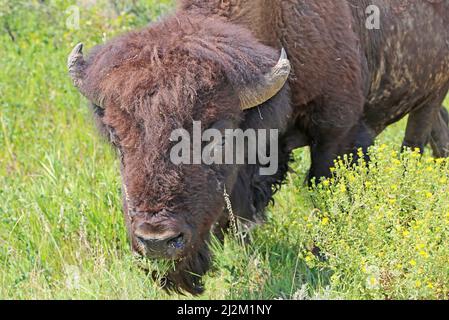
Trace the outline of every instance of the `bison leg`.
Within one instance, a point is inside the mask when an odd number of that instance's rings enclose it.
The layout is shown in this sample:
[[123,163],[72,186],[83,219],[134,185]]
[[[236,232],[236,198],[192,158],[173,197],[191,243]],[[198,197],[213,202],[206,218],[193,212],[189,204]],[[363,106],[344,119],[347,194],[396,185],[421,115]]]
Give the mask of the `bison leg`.
[[433,151],[435,157],[439,158],[448,157],[449,155],[449,117],[448,112],[443,106],[439,112],[434,123],[433,123],[431,135],[431,144]]
[[435,121],[439,108],[438,109],[434,107],[430,108],[426,106],[411,112],[409,118],[406,131],[405,138],[403,144],[403,149],[408,148],[415,149],[419,148],[420,152],[423,153],[425,147],[429,141]]
[[312,143],[311,150],[312,163],[308,178],[311,182],[314,178],[317,179],[330,177],[331,173],[330,169],[334,166],[334,161],[339,156],[352,152],[357,156],[357,151],[361,148],[367,158],[367,151],[374,141],[374,137],[370,129],[362,122],[351,128],[340,128],[328,129],[318,135],[319,138]]
[[445,107],[443,105],[440,110],[440,115],[443,120],[445,124],[449,126],[449,113]]
[[370,160],[368,150],[374,143],[376,135],[375,131],[370,128],[362,121],[357,128],[357,132],[354,149],[352,150],[354,157],[355,164],[359,158],[359,150],[361,149],[363,153],[364,161],[369,162]]
[[316,179],[319,183],[319,179],[323,177],[330,177],[331,173],[330,168],[333,167],[333,163],[336,158],[338,154],[334,144],[331,141],[326,143],[313,143],[311,147],[311,154],[312,162],[311,167],[309,171],[308,178],[309,183]]

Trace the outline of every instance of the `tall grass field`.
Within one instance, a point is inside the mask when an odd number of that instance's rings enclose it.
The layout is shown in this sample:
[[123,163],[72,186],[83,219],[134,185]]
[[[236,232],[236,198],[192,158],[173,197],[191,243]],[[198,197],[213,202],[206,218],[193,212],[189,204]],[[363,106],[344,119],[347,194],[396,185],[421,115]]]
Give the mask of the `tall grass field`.
[[[172,1],[141,0],[129,1],[79,1],[55,0],[43,1],[0,1],[0,299],[186,299],[190,296],[167,295],[142,269],[129,247],[122,213],[119,167],[115,153],[97,134],[86,102],[72,85],[66,70],[66,59],[73,46],[82,41],[89,48],[123,32],[145,25],[172,9]],[[405,121],[389,128],[377,141],[371,152],[372,163],[351,167],[344,157],[335,164],[334,177],[309,190],[303,183],[310,163],[307,149],[297,151],[287,182],[268,211],[267,223],[252,231],[250,244],[243,245],[230,235],[223,245],[213,242],[214,267],[206,277],[206,293],[197,299],[449,299],[449,161],[432,158],[429,149],[423,158],[415,151],[399,153],[404,131]],[[74,23],[79,8],[79,27]]]

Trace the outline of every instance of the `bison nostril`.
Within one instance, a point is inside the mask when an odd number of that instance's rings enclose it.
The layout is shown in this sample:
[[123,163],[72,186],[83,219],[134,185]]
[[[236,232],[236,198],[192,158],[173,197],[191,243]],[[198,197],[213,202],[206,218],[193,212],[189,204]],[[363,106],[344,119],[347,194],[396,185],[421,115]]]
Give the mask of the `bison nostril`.
[[185,245],[184,236],[182,233],[176,237],[173,238],[168,240],[168,245],[170,248],[179,249],[183,249]]

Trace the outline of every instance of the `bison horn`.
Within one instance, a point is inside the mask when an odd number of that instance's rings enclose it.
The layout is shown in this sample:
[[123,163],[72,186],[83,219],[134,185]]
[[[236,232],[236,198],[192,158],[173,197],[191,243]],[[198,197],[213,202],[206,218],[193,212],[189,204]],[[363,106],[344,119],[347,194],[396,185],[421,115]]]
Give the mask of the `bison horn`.
[[98,106],[102,108],[103,104],[100,97],[99,99],[87,95],[87,93],[83,91],[83,81],[85,77],[85,73],[86,63],[84,59],[83,52],[83,43],[78,43],[69,55],[67,64],[70,77],[71,77],[75,87],[79,89],[81,93],[89,99]]
[[247,110],[253,108],[267,101],[276,95],[283,87],[287,81],[291,70],[291,65],[285,50],[282,47],[281,56],[277,64],[271,70],[271,71],[264,75],[262,82],[253,87],[246,88],[240,92],[239,96],[241,103],[241,110]]
[[67,64],[69,73],[72,79],[75,86],[79,89],[81,88],[84,75],[85,61],[83,55],[83,43],[78,43],[69,55]]

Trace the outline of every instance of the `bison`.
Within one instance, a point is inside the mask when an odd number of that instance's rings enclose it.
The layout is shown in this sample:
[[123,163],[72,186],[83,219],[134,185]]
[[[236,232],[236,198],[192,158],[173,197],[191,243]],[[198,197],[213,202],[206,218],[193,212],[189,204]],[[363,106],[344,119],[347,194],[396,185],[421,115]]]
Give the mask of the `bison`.
[[[387,126],[409,115],[404,146],[423,149],[430,142],[437,157],[447,156],[449,151],[448,116],[441,106],[449,88],[449,0],[288,0],[182,0],[173,14],[140,30],[127,33],[93,49],[85,59],[80,43],[70,54],[68,62],[69,73],[79,91],[90,100],[100,129],[117,149],[120,158],[125,219],[134,250],[146,257],[173,260],[175,267],[166,276],[166,289],[198,294],[203,290],[202,277],[209,268],[211,259],[208,246],[211,234],[219,234],[229,226],[230,216],[226,209],[231,203],[234,214],[245,221],[258,221],[286,176],[293,149],[310,146],[312,162],[309,177],[328,177],[335,157],[361,149],[366,150]],[[179,127],[191,130],[193,121],[201,121],[203,128],[279,129],[278,169],[274,175],[260,176],[257,164],[232,165],[174,164],[169,156],[173,144],[170,134]],[[370,6],[378,9],[379,28],[368,28],[367,21]]]

